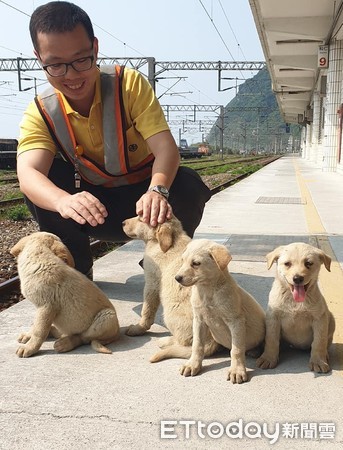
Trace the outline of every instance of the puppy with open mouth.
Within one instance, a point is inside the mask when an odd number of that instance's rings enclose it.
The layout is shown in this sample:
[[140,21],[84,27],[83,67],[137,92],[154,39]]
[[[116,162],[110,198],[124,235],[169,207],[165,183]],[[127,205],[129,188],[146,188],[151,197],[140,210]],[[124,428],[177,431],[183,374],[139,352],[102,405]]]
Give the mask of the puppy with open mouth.
[[309,366],[312,371],[325,373],[330,371],[328,352],[328,348],[332,342],[335,325],[334,317],[328,308],[325,300],[318,286],[318,277],[322,263],[329,272],[332,259],[321,250],[305,243],[294,243],[278,247],[267,255],[268,270],[277,261],[277,270],[276,277],[269,295],[269,301],[266,316],[266,336],[264,352],[257,361],[257,366],[264,369],[276,367],[278,362],[280,338],[295,347],[302,349],[311,349]]

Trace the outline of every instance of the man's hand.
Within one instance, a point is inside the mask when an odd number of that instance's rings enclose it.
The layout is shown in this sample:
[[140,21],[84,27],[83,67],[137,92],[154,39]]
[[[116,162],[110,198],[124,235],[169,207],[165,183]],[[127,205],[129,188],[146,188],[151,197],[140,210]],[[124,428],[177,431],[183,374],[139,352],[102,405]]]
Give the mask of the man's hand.
[[105,207],[98,199],[88,192],[83,191],[75,194],[62,196],[57,205],[56,208],[62,217],[67,219],[70,218],[82,225],[87,222],[94,227],[100,224],[103,224],[108,214]]
[[148,191],[137,201],[136,206],[136,214],[142,216],[143,222],[148,223],[154,227],[165,222],[167,219],[171,219],[172,215],[172,207],[168,202],[165,197],[158,193],[152,191]]

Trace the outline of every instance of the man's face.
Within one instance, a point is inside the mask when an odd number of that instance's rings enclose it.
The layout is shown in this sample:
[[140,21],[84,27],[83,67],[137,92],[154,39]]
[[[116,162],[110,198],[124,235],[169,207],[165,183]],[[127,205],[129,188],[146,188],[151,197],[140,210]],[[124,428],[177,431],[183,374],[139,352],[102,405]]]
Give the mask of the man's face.
[[85,102],[89,103],[93,97],[97,72],[96,62],[98,50],[98,42],[95,37],[93,44],[90,40],[83,25],[78,25],[73,31],[61,33],[38,33],[38,41],[39,49],[35,53],[37,57],[41,62],[43,66],[52,64],[65,63],[69,63],[81,58],[90,56],[94,56],[94,62],[89,70],[78,72],[68,65],[68,71],[64,75],[56,77],[50,76],[46,71],[46,75],[51,85],[63,93],[74,106]]

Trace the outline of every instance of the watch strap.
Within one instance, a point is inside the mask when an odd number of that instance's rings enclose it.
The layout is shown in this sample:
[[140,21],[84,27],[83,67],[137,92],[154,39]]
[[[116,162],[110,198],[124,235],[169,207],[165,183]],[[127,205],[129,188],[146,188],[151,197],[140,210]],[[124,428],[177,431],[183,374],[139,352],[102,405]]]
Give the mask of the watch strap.
[[149,187],[148,191],[151,191],[159,193],[161,195],[167,199],[169,198],[169,193],[168,189],[164,186],[160,185],[157,185]]

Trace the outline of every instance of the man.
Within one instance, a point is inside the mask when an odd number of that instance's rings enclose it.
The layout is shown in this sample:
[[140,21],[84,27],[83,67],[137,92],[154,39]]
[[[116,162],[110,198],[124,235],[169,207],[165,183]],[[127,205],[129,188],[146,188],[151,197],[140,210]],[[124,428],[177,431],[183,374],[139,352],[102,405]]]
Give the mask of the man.
[[89,243],[89,235],[104,240],[118,242],[128,240],[121,228],[122,221],[137,214],[142,216],[142,220],[156,226],[171,217],[172,211],[181,221],[186,232],[192,236],[201,219],[205,203],[210,197],[209,191],[195,172],[179,166],[179,153],[156,97],[148,82],[137,71],[115,67],[108,73],[101,73],[96,65],[98,50],[98,42],[88,15],[79,7],[69,2],[53,1],[37,8],[32,15],[30,22],[30,31],[35,53],[45,72],[51,88],[39,96],[29,106],[22,120],[18,150],[17,169],[20,186],[32,213],[37,220],[42,231],[48,231],[58,235],[68,247],[74,257],[77,269],[86,274],[91,273],[92,259]]

